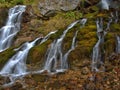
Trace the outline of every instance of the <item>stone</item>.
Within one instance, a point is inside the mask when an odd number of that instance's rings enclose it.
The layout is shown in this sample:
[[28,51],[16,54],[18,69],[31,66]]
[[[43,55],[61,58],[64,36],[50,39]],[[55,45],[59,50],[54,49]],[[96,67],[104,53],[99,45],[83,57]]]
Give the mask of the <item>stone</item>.
[[88,68],[86,67],[84,67],[81,72],[83,75],[86,75],[90,72]]
[[76,9],[79,4],[81,0],[46,0],[39,2],[39,8],[40,12],[42,15],[46,15],[48,12],[53,11],[61,11],[59,10],[67,11]]
[[56,11],[52,10],[48,12],[44,15],[47,17],[52,17],[56,15]]

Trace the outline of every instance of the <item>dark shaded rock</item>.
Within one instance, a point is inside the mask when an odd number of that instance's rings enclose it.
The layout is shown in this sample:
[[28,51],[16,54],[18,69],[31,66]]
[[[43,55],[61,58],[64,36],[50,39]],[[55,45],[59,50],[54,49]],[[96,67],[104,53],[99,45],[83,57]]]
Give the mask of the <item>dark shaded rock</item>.
[[26,23],[29,22],[34,15],[33,11],[32,6],[28,5],[30,6],[27,6],[26,10],[23,14],[22,23]]
[[5,25],[7,19],[8,13],[8,8],[0,8],[0,28],[4,25]]
[[47,17],[52,17],[56,15],[56,11],[52,10],[53,11],[49,11],[44,15]]

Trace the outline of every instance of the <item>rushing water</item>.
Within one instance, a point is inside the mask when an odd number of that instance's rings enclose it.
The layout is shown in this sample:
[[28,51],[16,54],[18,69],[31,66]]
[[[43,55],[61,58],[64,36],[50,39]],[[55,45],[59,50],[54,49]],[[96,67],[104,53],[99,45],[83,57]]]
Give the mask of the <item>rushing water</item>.
[[[42,70],[34,71],[28,71],[27,69],[26,62],[28,54],[30,49],[35,46],[38,41],[40,40],[40,43],[38,44],[41,44],[48,40],[48,39],[51,35],[52,34],[56,33],[58,31],[51,32],[43,38],[43,37],[35,39],[34,41],[25,43],[21,46],[19,48],[15,49],[16,53],[16,54],[11,57],[1,70],[0,73],[0,75],[4,77],[8,77],[10,81],[9,82],[5,84],[5,86],[12,85],[16,80],[16,79],[24,77],[26,74],[35,73],[39,73],[43,72],[47,70],[50,73],[55,73],[62,72],[69,68],[68,62],[67,60],[70,53],[70,52],[74,50],[76,46],[76,39],[78,32],[78,30],[76,30],[73,36],[71,46],[68,51],[65,52],[67,53],[63,53],[63,47],[62,49],[63,41],[64,39],[69,30],[79,23],[81,28],[86,24],[87,20],[88,19],[80,19],[82,20],[78,20],[69,25],[65,31],[64,29],[62,36],[61,34],[60,38],[54,40],[51,44],[46,53],[45,61],[45,65]],[[96,72],[105,70],[104,65],[105,56],[104,43],[104,39],[107,33],[110,29],[111,22],[118,23],[119,19],[118,11],[117,10],[114,12],[112,12],[109,18],[109,20],[106,26],[106,28],[104,28],[103,22],[103,18],[99,18],[96,20],[97,32],[98,41],[97,42],[93,48],[92,57],[92,71]],[[16,34],[20,29],[20,25],[22,13],[25,11],[26,6],[21,5],[17,5],[9,10],[9,14],[7,22],[5,26],[0,29],[0,52],[9,48],[13,39]],[[101,0],[100,4],[102,9],[106,9],[109,10],[112,0]],[[120,54],[120,38],[118,35],[117,38],[116,52],[119,54]]]
[[111,12],[111,16],[115,23],[118,23],[119,19],[119,15],[117,9],[115,12]]
[[29,42],[24,43],[17,53],[10,59],[9,59],[7,63],[3,68],[0,73],[3,74],[22,74],[26,72],[26,61],[27,55],[29,51],[35,44],[35,42],[40,38],[38,38],[32,42],[29,43]]
[[50,35],[55,33],[56,31],[52,32],[51,31],[48,35],[43,38],[43,37],[35,39],[35,40],[31,42],[27,42],[23,44],[20,48],[15,49],[17,52],[13,57],[9,59],[5,66],[4,66],[0,72],[1,75],[5,77],[9,77],[11,82],[9,84],[5,84],[8,85],[13,84],[16,78],[17,78],[23,75],[23,76],[28,73],[29,73],[27,70],[26,64],[26,60],[28,55],[29,50],[33,47],[38,40],[42,41],[39,43],[41,44],[47,40],[50,36]]
[[76,31],[72,41],[71,48],[66,52],[62,58],[63,62],[62,61],[62,66],[65,70],[66,69],[68,68],[68,64],[67,60],[69,53],[75,49],[76,43],[75,43],[78,31]]
[[83,27],[87,20],[88,19],[81,19],[83,20],[78,21],[80,20],[74,22],[67,27],[67,28],[63,33],[59,39],[53,41],[53,43],[52,43],[50,48],[48,50],[46,55],[47,57],[46,56],[46,61],[45,65],[44,70],[47,70],[49,72],[56,72],[63,71],[68,68],[68,65],[67,58],[69,54],[73,49],[74,51],[75,45],[75,40],[77,35],[77,31],[74,37],[73,38],[71,47],[66,54],[63,54],[62,51],[62,44],[63,40],[65,37],[68,31],[74,26],[78,23],[82,24],[82,28]]
[[120,54],[120,37],[119,36],[115,37],[117,38],[116,51],[116,53]]
[[112,3],[112,0],[101,0],[99,3],[100,8],[103,9],[109,10],[110,7]]
[[20,29],[20,25],[22,13],[25,11],[26,6],[22,5],[18,5],[14,7],[9,10],[8,21],[7,19],[6,25],[1,28],[0,31],[0,52],[4,51],[5,50],[10,47],[11,44],[13,39],[16,34]]
[[[112,23],[112,19],[110,18],[109,17],[109,21],[108,21],[106,29],[103,28],[103,20],[104,19],[100,18],[98,19],[97,19],[96,23],[97,27],[97,31],[98,41],[93,48],[92,64],[92,71],[104,71],[104,63],[105,56],[104,53],[105,55],[104,45],[103,47],[104,41],[105,36],[110,29],[110,24]],[[102,66],[102,70],[98,70],[101,68]]]
[[26,61],[29,50],[35,45],[36,41],[37,41],[40,39],[38,38],[32,42],[28,42],[24,43],[20,49],[18,51],[13,57],[9,59],[5,66],[4,66],[0,72],[0,73],[2,76],[6,76],[10,77],[11,83],[8,84],[14,83],[14,80],[18,77],[22,75],[26,74],[27,67],[26,66]]

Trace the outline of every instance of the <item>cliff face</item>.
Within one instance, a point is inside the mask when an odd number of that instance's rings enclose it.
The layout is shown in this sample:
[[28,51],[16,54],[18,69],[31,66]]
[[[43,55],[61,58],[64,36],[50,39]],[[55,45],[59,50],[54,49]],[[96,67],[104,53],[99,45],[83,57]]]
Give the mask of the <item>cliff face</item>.
[[[31,49],[28,55],[27,62],[27,66],[29,70],[33,70],[42,68],[45,62],[45,55],[47,50],[50,46],[50,45],[55,39],[60,37],[60,36],[69,24],[81,18],[87,18],[88,20],[84,28],[81,29],[79,24],[78,24],[68,32],[64,40],[63,39],[63,44],[62,46],[64,53],[70,48],[72,39],[74,34],[74,31],[78,30],[78,35],[76,41],[77,44],[75,50],[73,50],[70,54],[68,58],[69,66],[69,70],[63,73],[58,74],[54,75],[48,75],[46,71],[42,74],[27,75],[24,79],[25,86],[25,90],[35,89],[36,90],[53,90],[51,89],[58,90],[68,90],[66,89],[75,90],[97,90],[99,89],[104,90],[104,89],[108,90],[112,90],[117,88],[119,90],[120,73],[120,58],[119,54],[115,54],[116,44],[116,35],[120,35],[120,20],[116,23],[112,23],[108,32],[108,33],[105,38],[104,49],[105,47],[105,63],[104,65],[106,69],[106,71],[101,73],[101,72],[97,73],[91,72],[92,50],[98,39],[96,33],[97,30],[96,23],[97,18],[101,18],[102,17],[104,21],[104,29],[107,25],[107,21],[108,22],[110,15],[111,12],[114,12],[114,9],[110,9],[109,11],[105,10],[101,10],[97,7],[95,6],[96,4],[99,0],[94,1],[92,0],[87,0],[83,2],[85,0],[36,0],[31,3],[32,4],[27,5],[26,11],[23,14],[22,22],[21,26],[21,30],[17,35],[14,40],[13,44],[11,48],[1,53],[0,54],[0,67],[1,69],[4,63],[16,52],[12,49],[18,47],[23,43],[27,41],[31,41],[38,37],[42,37],[46,35],[50,32],[53,31],[58,30],[58,32],[50,37],[46,42],[41,45],[39,45],[39,44]],[[0,8],[0,26],[3,26],[5,22],[7,15],[8,9],[4,8]],[[19,88],[19,90],[23,89],[23,80],[19,80],[11,87],[7,89],[14,90],[15,90]],[[3,84],[4,80],[0,77],[1,84]],[[120,14],[118,14],[119,19],[120,18]],[[118,12],[120,11],[118,8]]]

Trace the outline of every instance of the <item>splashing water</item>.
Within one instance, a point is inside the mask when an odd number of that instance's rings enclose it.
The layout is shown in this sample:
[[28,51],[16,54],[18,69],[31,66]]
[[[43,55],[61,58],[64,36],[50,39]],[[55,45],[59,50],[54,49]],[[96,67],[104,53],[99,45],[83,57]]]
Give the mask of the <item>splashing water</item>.
[[11,44],[14,37],[20,29],[20,25],[22,13],[25,11],[26,6],[22,5],[18,5],[14,7],[9,10],[9,14],[8,19],[6,25],[1,28],[0,31],[0,52],[4,51],[5,50],[10,47]]

